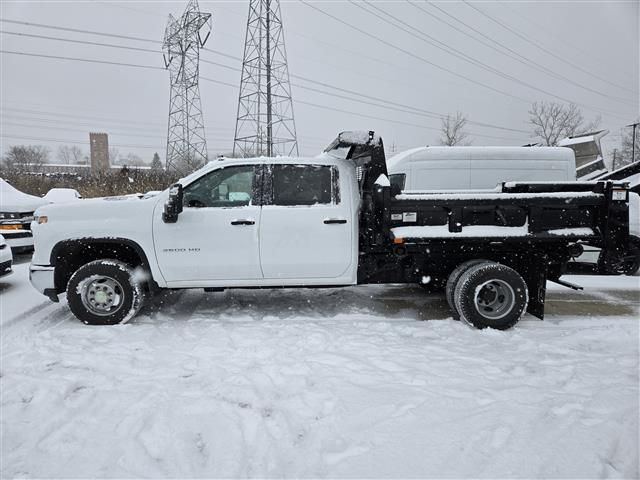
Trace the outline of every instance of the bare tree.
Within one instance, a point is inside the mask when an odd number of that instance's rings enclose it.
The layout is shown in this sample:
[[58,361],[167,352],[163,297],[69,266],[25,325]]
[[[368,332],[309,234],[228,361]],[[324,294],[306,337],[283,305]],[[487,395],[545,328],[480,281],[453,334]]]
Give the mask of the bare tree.
[[441,119],[441,134],[440,141],[441,145],[453,146],[458,145],[469,145],[472,143],[467,140],[468,134],[465,130],[465,128],[467,121],[466,116],[459,112],[456,112],[455,116],[450,114]]
[[21,145],[19,146],[11,146],[4,157],[4,163],[7,168],[12,169],[31,169],[38,168],[49,161],[49,148],[39,145],[29,145],[27,146]]
[[123,163],[124,164],[129,167],[142,166],[144,165],[144,162],[141,157],[135,154],[131,153],[128,153]]
[[601,119],[600,115],[585,125],[585,120],[580,109],[574,104],[562,104],[554,102],[546,102],[542,101],[533,103],[529,111],[529,122],[532,126],[534,135],[542,140],[545,145],[550,146],[556,146],[561,139],[595,130],[600,126]]
[[83,159],[83,152],[79,147],[75,146],[71,146],[63,145],[58,148],[57,157],[62,163],[69,164],[77,164],[82,163]]
[[118,164],[119,158],[119,151],[118,149],[114,147],[110,147],[108,152],[109,158],[109,164],[114,165]]

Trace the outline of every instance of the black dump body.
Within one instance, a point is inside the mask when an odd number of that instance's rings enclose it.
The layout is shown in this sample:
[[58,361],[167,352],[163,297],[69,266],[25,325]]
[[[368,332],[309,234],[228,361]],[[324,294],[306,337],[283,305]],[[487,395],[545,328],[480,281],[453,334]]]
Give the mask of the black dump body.
[[520,273],[527,283],[530,297],[528,312],[543,318],[546,279],[558,281],[566,269],[567,262],[582,252],[582,244],[602,248],[604,262],[616,262],[622,255],[628,242],[628,186],[625,182],[605,181],[553,183],[505,182],[494,191],[473,192],[403,193],[395,191],[384,181],[376,182],[381,175],[387,173],[382,141],[372,132],[343,132],[325,151],[342,150],[346,159],[353,159],[361,169],[360,254],[358,283],[421,283],[426,278],[441,283],[458,264],[471,259],[484,259],[500,262],[513,268]]

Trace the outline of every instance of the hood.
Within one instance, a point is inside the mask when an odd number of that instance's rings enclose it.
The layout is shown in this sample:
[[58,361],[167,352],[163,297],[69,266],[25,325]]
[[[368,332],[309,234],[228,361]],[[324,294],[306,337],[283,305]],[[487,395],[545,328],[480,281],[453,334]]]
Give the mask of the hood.
[[0,210],[4,212],[32,212],[39,207],[47,204],[48,202],[39,197],[27,194],[20,191],[15,188],[3,179],[0,179]]
[[36,211],[36,215],[45,215],[50,217],[50,219],[74,221],[93,220],[123,220],[125,221],[152,209],[159,199],[159,196],[151,197],[146,199],[134,195],[130,196],[119,196],[84,199],[70,202],[52,203],[41,207]]

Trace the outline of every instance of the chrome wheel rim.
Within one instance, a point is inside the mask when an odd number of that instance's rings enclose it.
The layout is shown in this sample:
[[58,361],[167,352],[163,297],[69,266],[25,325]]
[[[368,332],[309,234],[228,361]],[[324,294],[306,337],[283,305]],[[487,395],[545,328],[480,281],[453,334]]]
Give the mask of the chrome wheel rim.
[[479,314],[488,319],[493,320],[497,320],[503,318],[511,312],[516,302],[516,297],[513,289],[507,282],[497,279],[493,279],[483,283],[476,288],[474,298],[474,305]]
[[86,309],[92,313],[99,316],[108,316],[113,314],[122,308],[124,297],[124,291],[121,284],[114,278],[106,276],[92,276],[85,281],[81,287],[81,296],[82,302]]

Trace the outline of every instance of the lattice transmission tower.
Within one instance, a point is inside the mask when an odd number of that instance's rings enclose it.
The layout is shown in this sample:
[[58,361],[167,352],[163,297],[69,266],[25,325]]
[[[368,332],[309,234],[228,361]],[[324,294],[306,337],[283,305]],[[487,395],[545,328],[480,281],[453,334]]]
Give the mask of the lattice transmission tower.
[[199,88],[199,55],[211,32],[212,25],[211,14],[200,12],[197,0],[190,0],[183,14],[178,18],[169,15],[163,42],[163,54],[165,66],[170,72],[170,102],[168,126],[166,161],[166,169],[177,171],[181,174],[189,173],[207,162],[207,150]]
[[282,156],[298,155],[298,149],[287,60],[279,0],[250,0],[236,125],[233,152],[235,156],[247,157],[254,156]]

